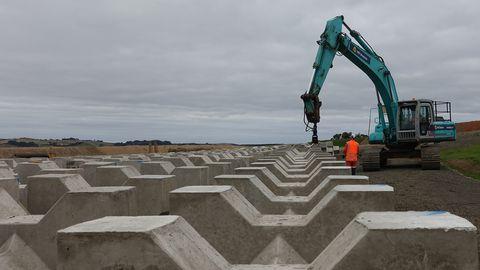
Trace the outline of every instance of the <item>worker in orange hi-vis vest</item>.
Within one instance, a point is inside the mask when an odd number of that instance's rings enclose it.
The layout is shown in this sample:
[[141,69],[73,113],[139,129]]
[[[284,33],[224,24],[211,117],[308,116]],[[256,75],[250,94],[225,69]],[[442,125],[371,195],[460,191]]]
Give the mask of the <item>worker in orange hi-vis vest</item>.
[[359,145],[353,138],[351,135],[349,141],[347,141],[344,147],[344,153],[345,157],[346,165],[351,167],[352,176],[356,174],[356,167],[358,162],[359,146]]

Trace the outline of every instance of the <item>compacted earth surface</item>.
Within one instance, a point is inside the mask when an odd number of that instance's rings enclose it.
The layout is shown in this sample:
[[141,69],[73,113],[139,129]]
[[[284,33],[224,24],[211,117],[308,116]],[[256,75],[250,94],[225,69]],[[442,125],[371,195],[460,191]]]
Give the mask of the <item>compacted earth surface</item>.
[[389,167],[377,172],[358,172],[361,174],[369,176],[372,183],[379,184],[387,184],[393,186],[395,190],[395,207],[397,211],[447,211],[467,219],[480,229],[480,181],[463,175],[444,166],[442,166],[441,170],[435,171],[422,170],[419,166],[403,166]]

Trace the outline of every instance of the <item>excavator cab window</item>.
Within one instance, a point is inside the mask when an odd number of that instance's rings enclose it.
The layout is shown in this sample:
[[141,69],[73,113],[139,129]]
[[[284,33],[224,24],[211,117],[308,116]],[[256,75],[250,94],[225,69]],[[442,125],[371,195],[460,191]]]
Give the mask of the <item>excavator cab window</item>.
[[420,135],[424,136],[427,135],[427,132],[431,124],[432,120],[432,110],[430,105],[423,103],[420,107],[420,115],[419,113],[420,119]]
[[400,118],[399,120],[400,130],[415,130],[415,116],[416,106],[414,105],[405,105],[407,106],[402,106],[400,109]]

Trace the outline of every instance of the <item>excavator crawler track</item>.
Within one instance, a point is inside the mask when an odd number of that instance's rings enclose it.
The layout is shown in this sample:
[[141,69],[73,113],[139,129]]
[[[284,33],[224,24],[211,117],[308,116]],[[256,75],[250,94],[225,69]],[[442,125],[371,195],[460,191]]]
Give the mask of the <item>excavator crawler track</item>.
[[380,149],[372,148],[374,149],[366,149],[362,154],[361,162],[363,170],[366,171],[376,171],[380,170],[381,166],[381,159],[380,155],[381,153]]
[[425,146],[421,147],[421,166],[423,170],[439,170],[441,166],[440,159],[440,150],[438,146],[434,145],[427,145],[429,146]]

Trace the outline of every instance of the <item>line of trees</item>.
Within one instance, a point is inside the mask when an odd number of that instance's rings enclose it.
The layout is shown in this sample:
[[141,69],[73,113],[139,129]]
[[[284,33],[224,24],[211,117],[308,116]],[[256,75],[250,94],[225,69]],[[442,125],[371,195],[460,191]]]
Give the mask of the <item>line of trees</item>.
[[357,140],[362,140],[368,137],[367,135],[360,133],[354,134],[351,132],[343,132],[341,133],[340,133],[333,135],[332,140],[344,140],[349,139],[353,134],[354,139]]
[[39,145],[34,142],[25,142],[13,140],[9,140],[7,143],[7,144],[18,147],[39,147]]
[[366,139],[368,140],[368,136],[360,133],[354,134],[351,132],[344,132],[340,133],[333,135],[332,139],[331,139],[334,145],[339,146],[344,146],[348,139],[353,135],[354,139],[359,143]]

